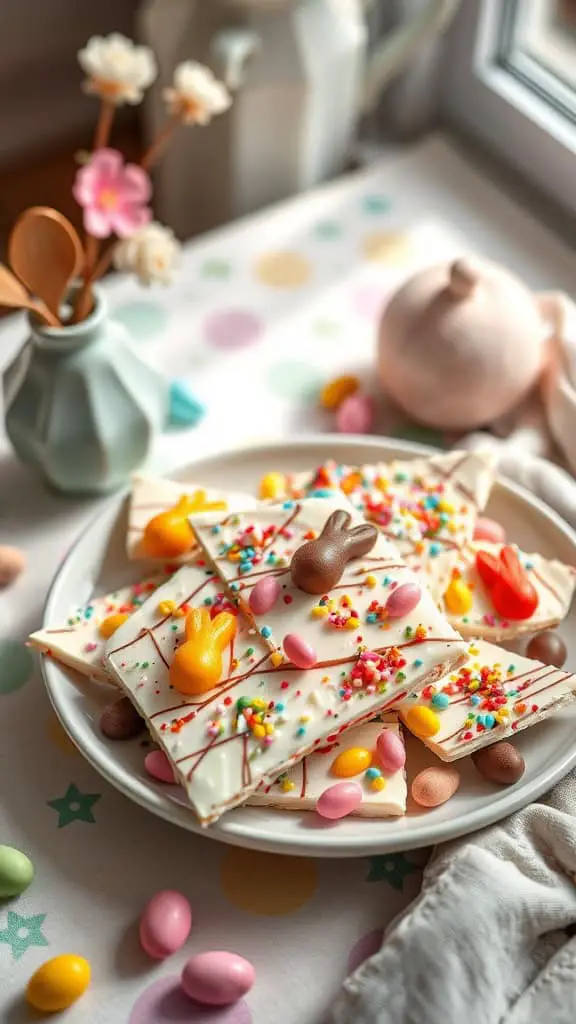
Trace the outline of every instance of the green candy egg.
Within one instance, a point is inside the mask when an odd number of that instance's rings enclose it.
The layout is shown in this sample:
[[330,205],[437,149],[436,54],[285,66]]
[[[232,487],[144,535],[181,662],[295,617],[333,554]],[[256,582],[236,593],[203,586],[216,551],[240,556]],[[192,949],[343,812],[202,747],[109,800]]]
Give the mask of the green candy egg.
[[17,896],[24,892],[32,882],[34,875],[34,870],[31,860],[23,853],[15,848],[0,845],[0,898],[8,898]]

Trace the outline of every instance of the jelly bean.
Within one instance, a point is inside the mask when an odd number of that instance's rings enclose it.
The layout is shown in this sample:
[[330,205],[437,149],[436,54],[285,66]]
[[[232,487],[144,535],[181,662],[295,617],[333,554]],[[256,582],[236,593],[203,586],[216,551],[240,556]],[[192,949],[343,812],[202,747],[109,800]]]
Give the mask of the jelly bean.
[[499,544],[505,542],[505,529],[501,524],[490,518],[486,517],[479,517],[476,521],[473,536],[473,540]]
[[344,375],[333,379],[326,384],[322,389],[320,393],[320,403],[322,407],[328,411],[336,411],[346,399],[358,392],[361,383],[357,377],[350,375]]
[[38,968],[29,981],[26,992],[27,1001],[36,1010],[53,1013],[69,1009],[84,993],[91,981],[91,972],[89,962],[81,957],[70,954],[64,954],[51,959]]
[[413,611],[420,601],[421,597],[421,591],[419,586],[414,583],[407,583],[399,586],[390,594],[385,606],[385,613],[388,618],[400,618],[406,616]]
[[338,409],[336,416],[336,424],[338,432],[349,434],[367,434],[371,432],[374,421],[374,405],[371,397],[361,393],[357,393],[344,400]]
[[255,969],[250,962],[237,954],[224,951],[207,951],[190,958],[182,969],[181,984],[186,995],[200,1003],[215,1006],[225,1006],[236,1002],[249,992],[255,982]]
[[23,853],[17,849],[7,846],[0,846],[0,898],[5,899],[17,896],[24,892],[32,882],[34,875],[34,869],[31,860]]
[[372,763],[372,755],[371,751],[365,748],[357,747],[351,747],[337,755],[331,766],[331,774],[341,778],[348,778],[363,773],[369,768]]
[[257,582],[250,594],[248,603],[251,611],[255,615],[262,615],[270,611],[276,602],[281,592],[281,585],[278,579],[273,576],[265,576]]
[[427,768],[417,774],[412,783],[411,794],[414,801],[421,806],[429,808],[437,807],[449,800],[457,790],[460,784],[460,774],[456,767],[445,765]]
[[284,637],[283,644],[284,652],[288,658],[297,668],[304,669],[310,669],[317,663],[317,655],[313,648],[300,637],[294,634],[288,634]]
[[415,705],[405,712],[403,716],[405,723],[412,733],[421,738],[427,738],[433,736],[440,730],[441,724],[439,716],[433,711],[424,705]]
[[207,607],[191,609],[186,619],[185,632],[186,640],[176,651],[169,670],[170,683],[179,692],[186,695],[199,695],[215,687],[220,680],[223,669],[223,651],[231,642],[236,632],[237,625],[236,616],[228,612],[220,612],[213,620]]
[[140,919],[139,934],[142,947],[151,958],[159,960],[165,959],[180,949],[186,941],[190,933],[192,921],[192,913],[190,905],[185,896],[174,890],[163,890],[154,895],[145,907]]
[[168,784],[176,784],[176,778],[171,764],[166,754],[161,750],[153,750],[148,753],[145,758],[145,768],[149,775],[158,781]]
[[4,545],[0,545],[0,587],[7,586],[13,582],[24,569],[26,564],[26,558],[23,551],[15,547]]
[[376,744],[378,759],[383,769],[387,772],[396,772],[404,767],[406,759],[406,754],[404,745],[398,735],[391,730],[385,729],[379,734]]
[[469,586],[461,579],[453,579],[444,593],[444,600],[447,610],[455,615],[462,616],[466,615],[472,608],[473,598],[472,592]]
[[107,639],[112,636],[129,617],[128,614],[122,613],[116,613],[108,616],[99,624],[99,632],[102,637]]
[[355,782],[341,782],[327,788],[319,797],[316,804],[316,811],[322,817],[332,820],[340,819],[350,814],[361,804],[363,795],[361,787]]
[[547,665],[551,665],[560,668],[564,665],[567,658],[567,649],[566,645],[561,637],[556,631],[546,630],[532,637],[527,647],[526,653],[528,657],[542,662]]
[[277,472],[269,472],[261,478],[259,488],[259,497],[264,500],[271,500],[281,498],[286,495],[286,479],[283,473]]
[[100,721],[100,728],[104,735],[113,740],[127,740],[138,736],[145,728],[145,723],[128,697],[122,697],[106,707],[102,713]]

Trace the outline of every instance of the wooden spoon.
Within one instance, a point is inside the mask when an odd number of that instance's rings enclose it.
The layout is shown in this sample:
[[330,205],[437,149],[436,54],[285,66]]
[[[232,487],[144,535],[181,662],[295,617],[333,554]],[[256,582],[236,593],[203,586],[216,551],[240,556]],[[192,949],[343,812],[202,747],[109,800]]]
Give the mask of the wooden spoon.
[[10,270],[4,265],[0,263],[0,305],[15,308],[28,309],[35,313],[42,321],[52,327],[61,327],[61,321],[40,301],[32,299],[22,284]]
[[41,298],[52,313],[57,316],[71,281],[79,274],[83,261],[83,252],[80,240],[74,228],[67,218],[56,210],[48,207],[30,207],[20,216],[11,233],[9,243],[9,261],[14,272],[33,294]]

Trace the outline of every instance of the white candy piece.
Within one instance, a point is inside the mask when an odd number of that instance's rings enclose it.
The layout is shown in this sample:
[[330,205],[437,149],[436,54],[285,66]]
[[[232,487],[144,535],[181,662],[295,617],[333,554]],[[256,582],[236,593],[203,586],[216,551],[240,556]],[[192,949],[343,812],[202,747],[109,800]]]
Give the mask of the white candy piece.
[[[443,761],[453,761],[532,726],[576,699],[576,675],[505,650],[485,641],[474,641],[469,645],[467,665],[436,682],[428,693],[411,696],[399,706],[400,719]],[[422,735],[412,717],[415,707],[427,709],[436,715],[438,730],[432,735]]]
[[443,609],[448,619],[463,637],[478,637],[496,642],[513,638],[521,634],[537,632],[557,626],[568,614],[576,585],[576,570],[557,560],[549,560],[538,554],[527,554],[516,548],[518,556],[528,578],[538,593],[539,603],[533,615],[526,620],[505,620],[499,617],[494,608],[491,598],[476,569],[476,555],[478,551],[485,551],[498,558],[503,545],[480,541],[467,544],[462,551],[456,568],[462,581],[470,588],[472,596],[472,608],[464,615],[456,615],[443,603]]
[[[249,804],[273,807],[284,810],[301,810],[314,809],[318,799],[325,790],[342,780],[330,772],[333,761],[341,752],[354,748],[363,748],[375,753],[377,739],[384,729],[391,731],[402,741],[402,732],[396,715],[386,715],[383,721],[374,721],[351,728],[339,737],[328,738],[326,745],[280,776],[273,782],[261,787],[250,800]],[[380,768],[383,789],[375,787],[365,772],[345,780],[358,782],[363,792],[362,803],[352,812],[352,816],[360,816],[374,818],[405,815],[406,809],[407,786],[404,769],[389,773]],[[379,764],[376,756],[374,764],[377,768]]]

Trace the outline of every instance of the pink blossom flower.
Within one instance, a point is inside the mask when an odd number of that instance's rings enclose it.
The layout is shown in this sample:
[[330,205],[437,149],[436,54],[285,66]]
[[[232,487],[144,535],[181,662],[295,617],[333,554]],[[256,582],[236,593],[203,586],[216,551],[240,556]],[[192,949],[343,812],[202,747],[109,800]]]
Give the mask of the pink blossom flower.
[[151,198],[152,188],[149,176],[143,169],[133,164],[125,164],[121,152],[110,148],[103,148],[94,152],[89,162],[77,171],[72,194],[84,211],[84,225],[87,232],[97,238],[105,238],[115,233],[120,238],[129,237],[150,222],[152,214],[147,204]]

